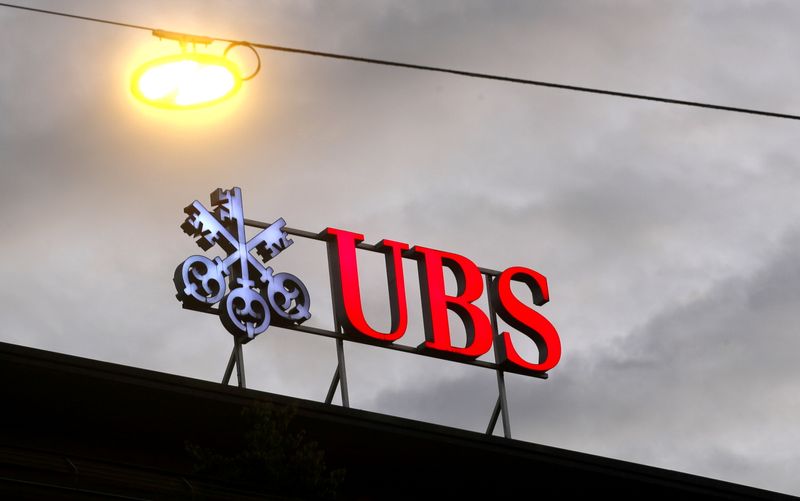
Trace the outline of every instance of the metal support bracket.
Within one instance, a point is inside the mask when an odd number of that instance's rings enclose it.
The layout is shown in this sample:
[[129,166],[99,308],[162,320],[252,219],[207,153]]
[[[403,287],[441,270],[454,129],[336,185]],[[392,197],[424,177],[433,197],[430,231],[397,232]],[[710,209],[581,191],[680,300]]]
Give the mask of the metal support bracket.
[[326,405],[332,403],[333,398],[337,388],[340,386],[340,390],[342,402],[342,406],[346,408],[350,408],[349,399],[349,395],[347,383],[344,351],[343,342],[341,339],[337,339],[336,342],[338,363],[331,382],[325,401]]
[[244,362],[242,344],[239,338],[234,336],[234,345],[223,377],[222,384],[228,385],[235,365],[237,372],[237,376],[238,386],[241,388],[246,388]]
[[486,432],[487,435],[493,435],[499,417],[502,415],[503,433],[505,438],[511,438],[510,419],[508,413],[508,407],[505,388],[504,377],[502,371],[497,371],[498,379],[498,397],[489,422]]
[[[346,408],[350,408],[349,396],[346,373],[346,369],[344,349],[344,344],[342,339],[337,337],[336,341],[337,357],[337,367],[332,379],[326,398],[325,403],[329,404],[331,403],[337,387],[340,387],[342,406]],[[331,261],[329,253],[329,277],[331,285],[331,300],[334,325],[336,334],[341,335],[343,331],[337,314],[336,303],[336,295],[333,285],[335,283],[334,276],[334,268],[335,264]]]
[[[498,368],[496,371],[498,390],[498,397],[487,428],[486,435],[492,435],[496,426],[499,417],[502,415],[503,433],[505,438],[511,438],[511,429],[504,374],[504,371]],[[499,366],[500,363],[498,349],[498,343],[502,342],[499,333],[497,317],[490,297],[489,304],[489,315],[493,332],[494,340],[493,344],[495,356],[495,363]],[[488,294],[493,286],[493,280],[490,275],[486,275],[486,289]]]

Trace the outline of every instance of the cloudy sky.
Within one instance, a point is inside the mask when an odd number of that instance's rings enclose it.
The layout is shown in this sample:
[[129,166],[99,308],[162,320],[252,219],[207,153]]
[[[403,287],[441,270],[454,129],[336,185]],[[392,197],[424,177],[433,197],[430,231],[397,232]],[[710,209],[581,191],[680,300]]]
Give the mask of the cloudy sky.
[[[0,8],[0,308],[2,341],[215,381],[220,380],[232,341],[216,318],[180,309],[171,279],[176,265],[199,250],[179,228],[183,207],[219,187],[241,186],[248,217],[316,231],[332,226],[364,233],[370,243],[386,238],[457,252],[486,267],[529,266],[548,276],[552,301],[541,310],[559,329],[565,354],[548,381],[507,376],[514,438],[668,468],[799,495],[800,445],[800,262],[800,157],[796,122],[262,51],[263,71],[232,101],[212,110],[176,113],[148,109],[129,96],[129,77],[136,65],[178,47],[140,31]],[[703,1],[395,2],[128,1],[19,1],[28,5],[179,31],[783,112],[800,114],[800,2]],[[487,370],[347,343],[352,406],[482,432],[496,399],[495,375]],[[337,361],[332,340],[273,328],[245,348],[248,384],[256,389],[322,401]],[[318,242],[300,240],[272,265],[300,276],[312,294],[312,326],[332,325],[324,247]],[[381,258],[365,254],[361,263],[369,318],[376,328],[389,326]],[[423,340],[415,264],[405,264],[412,324],[402,343],[414,346]],[[253,64],[246,51],[234,53],[241,65]]]

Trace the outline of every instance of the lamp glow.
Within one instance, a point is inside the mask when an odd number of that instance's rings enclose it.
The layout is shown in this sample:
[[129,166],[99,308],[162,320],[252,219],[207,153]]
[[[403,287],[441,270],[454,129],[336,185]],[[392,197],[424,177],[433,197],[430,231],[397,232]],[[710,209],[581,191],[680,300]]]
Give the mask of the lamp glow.
[[240,88],[243,80],[238,66],[224,56],[191,52],[182,53],[158,58],[141,65],[133,74],[131,90],[134,96],[143,102],[157,107],[171,109],[194,109],[214,105],[234,95]]

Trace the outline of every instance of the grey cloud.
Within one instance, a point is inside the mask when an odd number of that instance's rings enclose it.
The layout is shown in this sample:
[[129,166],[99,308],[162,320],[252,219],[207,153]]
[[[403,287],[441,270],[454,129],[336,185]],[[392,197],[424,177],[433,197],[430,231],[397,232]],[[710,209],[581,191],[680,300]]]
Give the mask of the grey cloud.
[[[541,382],[511,376],[509,387],[512,429],[518,438],[666,467],[787,492],[797,492],[797,480],[784,474],[799,462],[800,434],[791,432],[800,370],[796,361],[800,340],[797,334],[800,268],[795,255],[800,236],[795,232],[760,270],[748,275],[734,275],[717,284],[703,298],[670,307],[624,337],[602,349],[578,355],[566,353],[564,366],[553,370],[549,381]],[[476,400],[490,401],[495,390],[492,375],[475,373],[439,384],[434,380],[381,393],[369,406],[389,412],[479,430],[487,422],[464,417],[479,415],[474,408],[467,414],[463,409]]]

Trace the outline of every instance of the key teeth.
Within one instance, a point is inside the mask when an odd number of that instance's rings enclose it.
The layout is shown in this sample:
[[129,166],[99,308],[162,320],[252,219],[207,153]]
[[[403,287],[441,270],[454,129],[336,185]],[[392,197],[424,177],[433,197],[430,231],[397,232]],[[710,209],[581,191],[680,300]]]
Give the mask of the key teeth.
[[184,210],[189,216],[181,225],[181,229],[190,236],[196,239],[196,243],[204,250],[208,250],[214,246],[219,236],[218,232],[213,229],[207,229],[208,223],[196,207],[190,205]]
[[216,242],[217,234],[215,233],[209,232],[202,235],[197,241],[197,245],[203,249],[204,251],[208,251],[210,249],[214,246]]
[[228,190],[223,190],[222,188],[218,188],[210,194],[210,198],[213,205],[219,205],[230,201],[230,195],[232,193]]
[[215,208],[213,213],[218,219],[222,223],[229,227],[227,223],[233,220],[230,210],[226,208],[220,206]]
[[197,232],[197,227],[193,223],[193,222],[189,217],[180,226],[183,231],[188,235],[194,237]]
[[206,220],[203,213],[193,204],[185,208],[184,211],[188,216],[185,221],[181,224],[181,229],[188,235],[196,239],[196,243],[204,250],[208,250],[214,246],[219,236],[217,231],[213,228],[209,229],[208,226],[215,226],[211,222]]
[[198,218],[200,214],[199,210],[192,204],[183,209],[188,216],[180,226],[183,231],[187,234],[194,237],[199,234],[201,222]]
[[262,260],[262,261],[266,262],[270,260],[274,257],[269,247],[264,243],[263,243],[255,247],[256,253]]
[[229,190],[225,190],[218,188],[213,192],[211,194],[211,202],[214,207],[214,213],[221,222],[232,220],[231,202],[233,193]]

